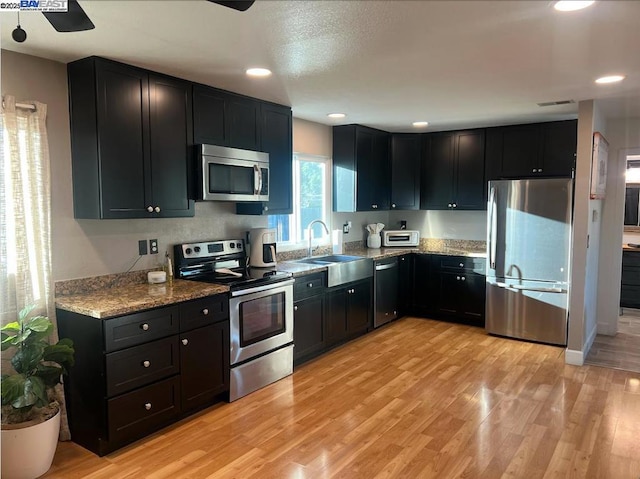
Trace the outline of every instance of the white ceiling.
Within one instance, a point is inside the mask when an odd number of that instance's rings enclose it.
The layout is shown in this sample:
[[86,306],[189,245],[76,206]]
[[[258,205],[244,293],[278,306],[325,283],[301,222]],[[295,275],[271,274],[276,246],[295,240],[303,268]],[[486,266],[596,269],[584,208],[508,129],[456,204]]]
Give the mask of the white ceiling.
[[[21,12],[21,24],[28,34],[27,42],[18,45],[10,37],[18,19],[15,12],[1,13],[1,48],[66,62],[94,54],[293,107],[294,116],[327,124],[358,123],[393,131],[412,131],[411,121],[428,120],[433,130],[559,119],[576,117],[577,104],[540,108],[536,103],[561,100],[603,99],[599,102],[607,118],[640,117],[640,1],[600,1],[586,10],[569,13],[556,12],[548,1],[324,1],[257,1],[247,12],[240,12],[202,0],[178,1],[142,1],[78,0],[96,26],[94,31],[58,34],[39,12]],[[267,79],[248,79],[243,72],[249,66],[266,66],[275,73]],[[598,76],[619,72],[628,76],[621,84],[598,86],[592,81]],[[340,122],[326,118],[329,112],[344,112],[349,116]]]

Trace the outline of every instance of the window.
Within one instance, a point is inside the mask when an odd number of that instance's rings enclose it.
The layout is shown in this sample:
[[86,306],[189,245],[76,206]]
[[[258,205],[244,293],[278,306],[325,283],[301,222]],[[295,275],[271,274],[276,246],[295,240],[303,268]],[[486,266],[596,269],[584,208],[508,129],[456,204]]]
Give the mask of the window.
[[[300,154],[295,154],[293,158],[293,213],[289,215],[269,215],[268,227],[277,229],[277,241],[287,249],[306,246],[307,238],[307,227],[312,220],[321,219],[330,228],[330,207],[331,163],[329,158]],[[325,244],[329,243],[329,237],[319,223],[313,226],[314,244]]]
[[640,155],[632,155],[627,156],[626,183],[625,205],[624,216],[624,230],[633,232],[640,231]]

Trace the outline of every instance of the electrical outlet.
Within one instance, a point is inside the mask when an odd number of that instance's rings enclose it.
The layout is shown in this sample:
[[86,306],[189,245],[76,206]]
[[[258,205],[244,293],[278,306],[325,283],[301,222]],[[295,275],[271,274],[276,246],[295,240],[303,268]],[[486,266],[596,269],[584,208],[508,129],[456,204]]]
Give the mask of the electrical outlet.
[[139,251],[139,255],[146,255],[148,254],[147,245],[147,241],[145,240],[139,240],[138,243]]
[[157,254],[158,252],[158,240],[156,239],[151,239],[150,238],[149,243],[150,254]]

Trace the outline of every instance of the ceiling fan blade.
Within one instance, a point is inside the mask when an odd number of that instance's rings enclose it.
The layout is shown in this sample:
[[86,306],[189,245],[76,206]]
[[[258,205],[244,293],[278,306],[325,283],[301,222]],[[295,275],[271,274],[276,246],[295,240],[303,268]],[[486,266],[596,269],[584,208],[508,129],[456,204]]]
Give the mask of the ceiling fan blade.
[[240,11],[245,11],[249,8],[254,4],[255,0],[208,0],[208,1],[234,9]]
[[74,32],[94,29],[95,26],[78,3],[77,0],[68,0],[68,12],[43,12],[44,15],[57,32]]

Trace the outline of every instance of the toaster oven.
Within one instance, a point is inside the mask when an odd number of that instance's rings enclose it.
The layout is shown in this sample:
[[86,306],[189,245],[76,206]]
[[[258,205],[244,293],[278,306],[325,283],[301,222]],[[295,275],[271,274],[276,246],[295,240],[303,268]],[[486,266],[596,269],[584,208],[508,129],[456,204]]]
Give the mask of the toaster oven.
[[413,230],[383,230],[383,246],[388,247],[415,247],[419,246],[420,236],[419,231]]

